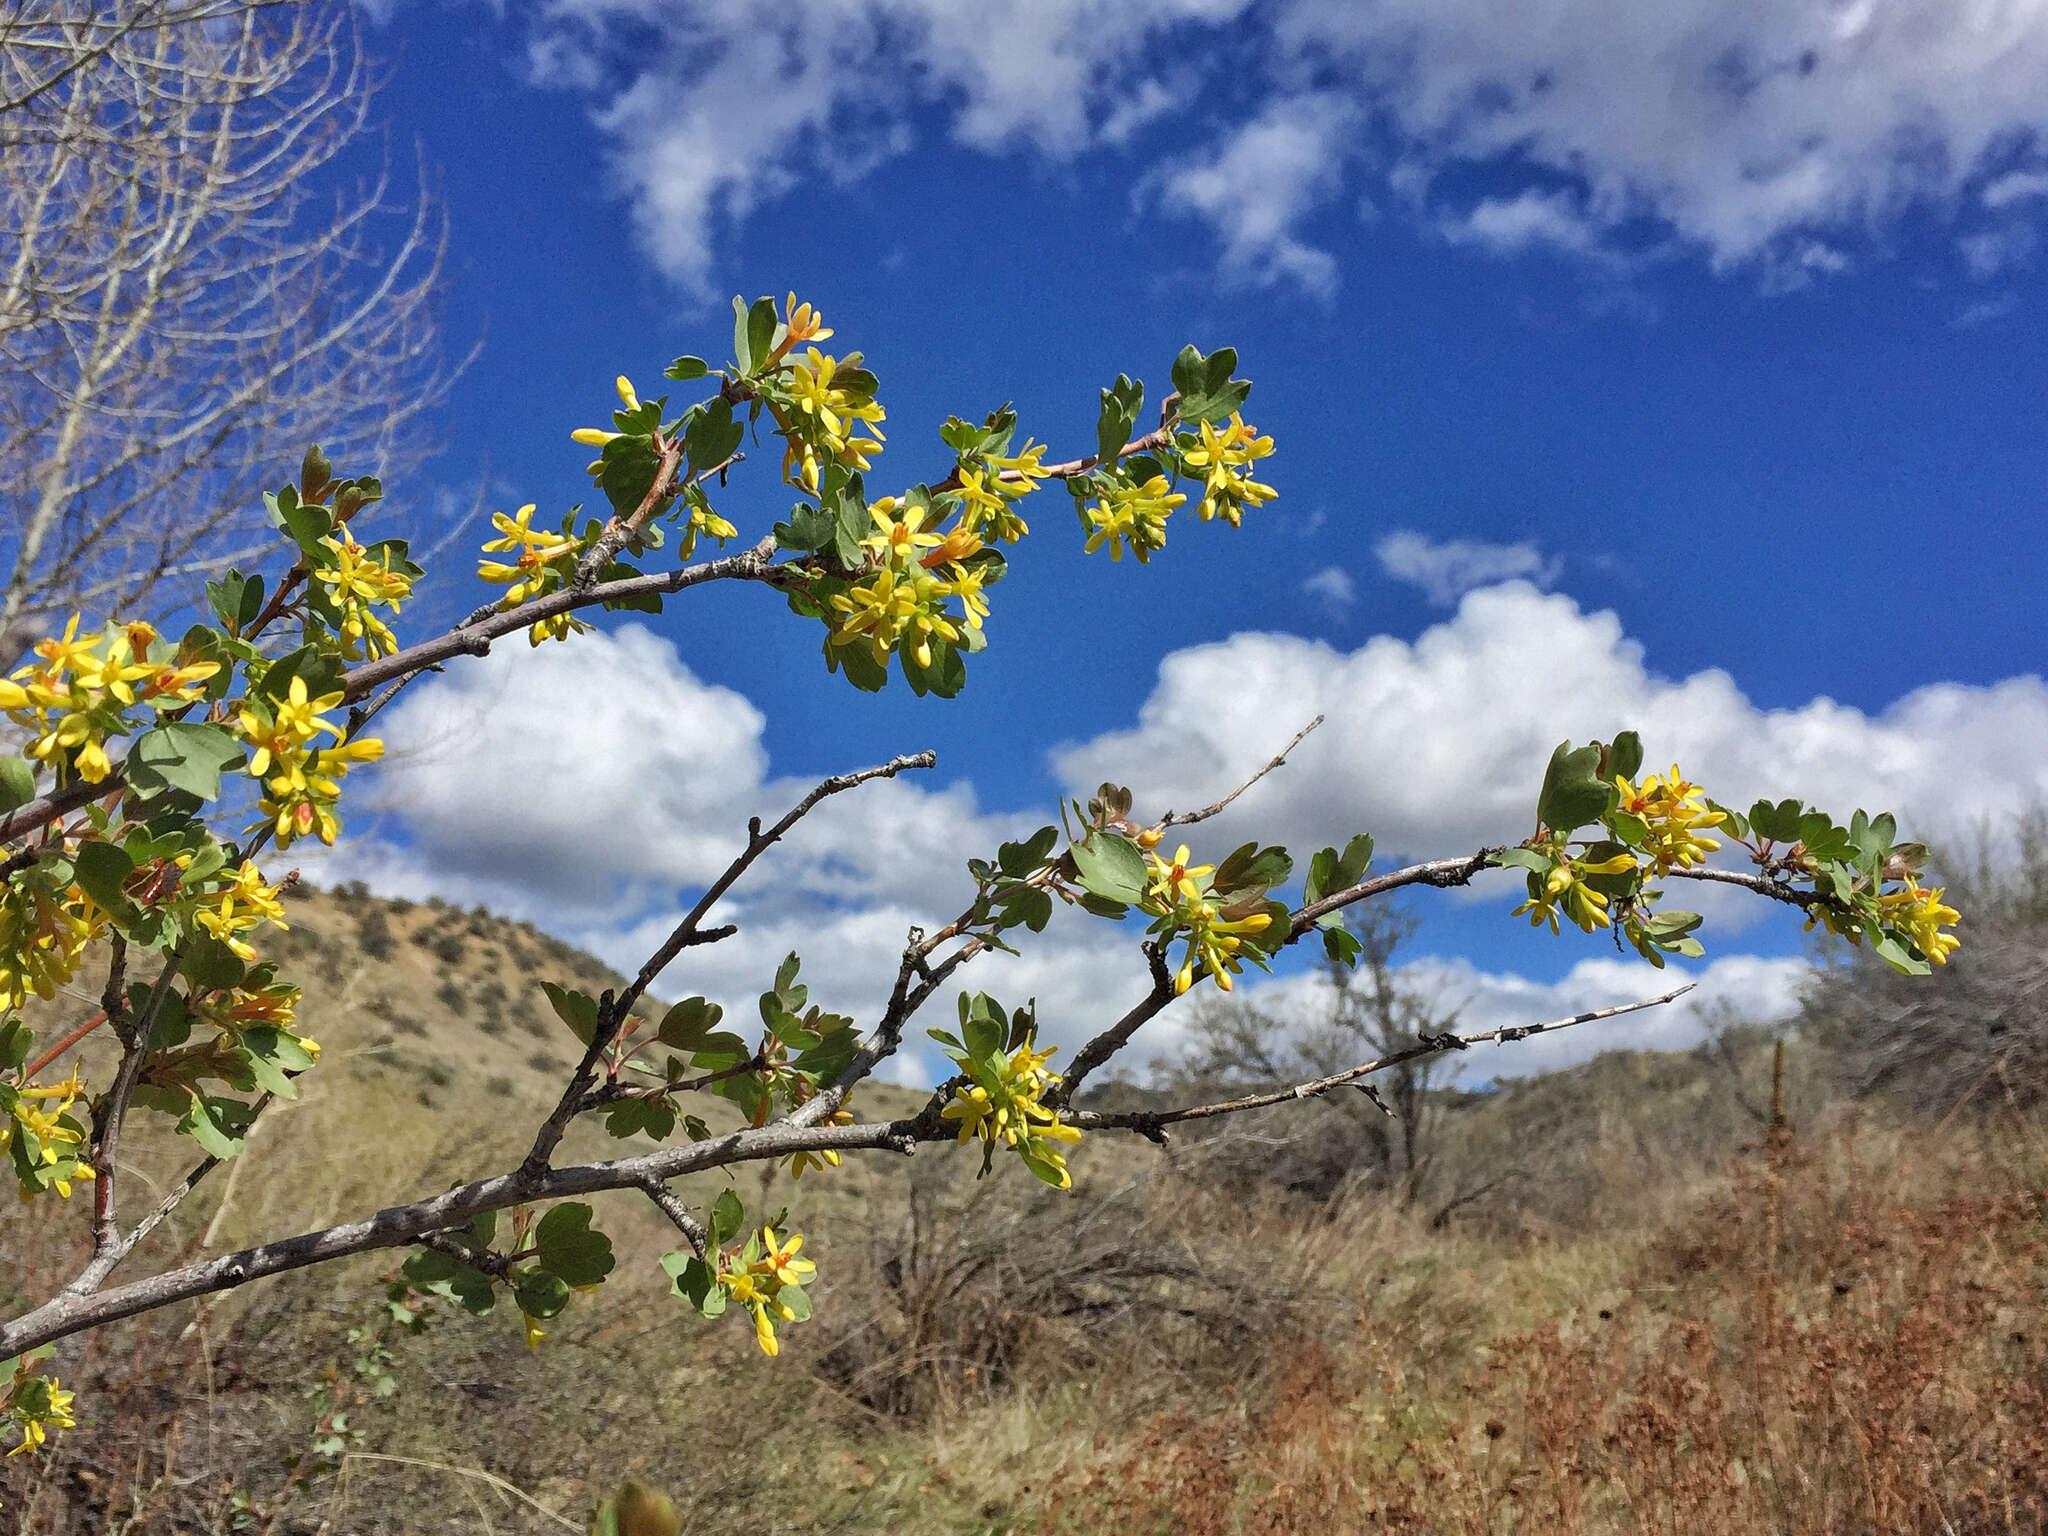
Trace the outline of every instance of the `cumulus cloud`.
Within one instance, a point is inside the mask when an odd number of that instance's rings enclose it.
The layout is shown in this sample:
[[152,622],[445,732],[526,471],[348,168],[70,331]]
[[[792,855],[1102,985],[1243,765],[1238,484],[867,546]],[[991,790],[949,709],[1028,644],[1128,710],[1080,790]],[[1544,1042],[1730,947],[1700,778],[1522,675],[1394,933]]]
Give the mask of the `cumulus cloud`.
[[1858,806],[1895,809],[1911,829],[1935,837],[1965,833],[1979,817],[2003,818],[2048,795],[2048,684],[2034,675],[1988,685],[1930,684],[1872,715],[1822,697],[1793,709],[1761,709],[1721,670],[1668,679],[1652,672],[1613,612],[1585,612],[1572,599],[1517,582],[1467,593],[1455,614],[1410,642],[1382,635],[1351,651],[1288,634],[1248,633],[1167,655],[1134,727],[1070,747],[1057,758],[1062,777],[1076,787],[1111,780],[1139,787],[1142,810],[1202,805],[1258,768],[1300,722],[1327,717],[1286,766],[1233,806],[1215,840],[1254,833],[1298,848],[1370,829],[1386,851],[1439,856],[1525,836],[1543,763],[1558,739],[1600,737],[1634,727],[1657,762],[1675,759],[1723,800],[1747,805],[1754,797],[1796,795],[1844,814]]
[[[532,652],[497,653],[416,685],[379,726],[401,749],[356,803],[381,809],[380,823],[308,870],[325,883],[360,878],[382,894],[443,897],[525,918],[633,972],[744,845],[749,817],[773,821],[811,789],[815,779],[773,775],[761,739],[764,717],[738,693],[698,680],[668,641],[634,624]],[[660,985],[747,1008],[787,952],[801,952],[823,1002],[871,1023],[886,1000],[909,928],[944,923],[972,897],[964,859],[1037,827],[1041,816],[984,814],[969,785],[930,786],[908,776],[869,784],[822,802],[721,904],[716,920],[739,925],[733,939],[689,951]],[[1146,990],[1135,934],[1061,912],[1042,942],[1024,957],[988,956],[962,979],[1016,1004],[1037,996],[1051,1038],[1072,1048]],[[920,1032],[895,1069],[908,1080],[930,1080]]]
[[1378,540],[1373,551],[1385,575],[1420,588],[1434,605],[1450,608],[1469,590],[1521,577],[1545,588],[1554,582],[1561,569],[1561,560],[1545,558],[1532,541],[1501,544],[1467,540],[1436,541],[1412,530],[1397,530]]
[[[1247,634],[1168,655],[1134,727],[1065,749],[1056,766],[1077,787],[1113,779],[1139,787],[1141,814],[1205,803],[1255,770],[1296,724],[1322,712],[1328,724],[1196,841],[1214,847],[1251,833],[1301,849],[1369,828],[1388,857],[1461,851],[1524,834],[1542,762],[1557,739],[1639,728],[1654,760],[1675,758],[1727,800],[1793,793],[1836,809],[1894,807],[1913,831],[1939,836],[2048,798],[2048,685],[2030,675],[1983,687],[1943,684],[1918,689],[1874,716],[1821,698],[1794,709],[1761,710],[1718,670],[1673,680],[1652,674],[1614,616],[1515,582],[1467,593],[1455,614],[1410,642],[1383,635],[1350,652],[1289,635]],[[382,804],[381,836],[366,827],[314,873],[322,880],[364,879],[380,892],[488,903],[634,969],[742,845],[749,816],[777,817],[815,782],[771,769],[758,710],[738,694],[697,679],[665,639],[630,625],[534,653],[488,658],[419,683],[387,716],[388,738],[405,745],[366,786]],[[1045,817],[986,811],[968,784],[931,785],[906,776],[829,799],[769,854],[718,910],[738,935],[689,952],[660,985],[746,1007],[786,952],[801,952],[825,1002],[871,1023],[887,995],[908,929],[944,921],[968,899],[965,855],[1027,832]],[[1036,996],[1049,1040],[1072,1050],[1145,990],[1134,925],[1105,925],[1064,909],[1022,958],[987,956],[961,979],[1014,1003]],[[1547,984],[1436,959],[1429,977],[1468,996],[1468,1023],[1529,1022],[1652,994],[1660,978],[1639,962],[1600,957]],[[1703,992],[1762,1018],[1789,1010],[1798,965],[1718,952]],[[1700,1026],[1676,1013],[1533,1043],[1498,1071],[1532,1070],[1612,1040],[1688,1044]],[[922,1082],[935,1067],[916,1030],[896,1073]],[[1177,1008],[1148,1033],[1141,1060],[1172,1039]]]
[[[1675,248],[1699,253],[1715,270],[1755,270],[1769,287],[1801,282],[1883,249],[1908,210],[1933,215],[1965,238],[2001,232],[2000,258],[2027,254],[2011,230],[2037,213],[2048,170],[2039,147],[2048,119],[2048,6],[1995,0],[1709,0],[1677,7],[1599,0],[1508,6],[1487,0],[1023,0],[996,8],[970,0],[819,0],[769,13],[742,0],[534,0],[522,10],[532,78],[589,96],[644,248],[681,285],[702,290],[730,227],[809,176],[852,177],[910,149],[933,120],[955,142],[981,151],[1024,149],[1053,164],[1099,150],[1123,157],[1132,184],[1163,208],[1209,224],[1227,277],[1329,293],[1337,279],[1332,234],[1319,243],[1304,232],[1318,216],[1393,207],[1453,240],[1508,255],[1542,246],[1608,267]],[[1985,272],[1989,245],[1957,245],[1970,271]]]

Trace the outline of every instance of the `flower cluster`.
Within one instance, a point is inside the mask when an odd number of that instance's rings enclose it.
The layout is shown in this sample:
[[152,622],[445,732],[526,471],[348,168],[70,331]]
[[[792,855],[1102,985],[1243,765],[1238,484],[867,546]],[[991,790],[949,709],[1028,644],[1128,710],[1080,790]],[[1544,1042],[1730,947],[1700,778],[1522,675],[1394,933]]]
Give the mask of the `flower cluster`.
[[821,465],[828,462],[861,472],[871,468],[871,457],[881,451],[883,436],[879,426],[887,414],[875,397],[878,381],[863,365],[860,352],[835,359],[810,345],[800,358],[791,357],[764,396],[786,445],[782,471],[787,482],[814,495],[821,489]]
[[79,615],[72,615],[62,636],[45,639],[33,648],[38,659],[0,681],[0,711],[31,734],[26,756],[52,766],[61,781],[73,775],[91,785],[104,781],[113,770],[106,743],[131,729],[128,710],[146,704],[160,713],[186,706],[200,699],[202,685],[220,670],[218,663],[189,658],[161,640],[154,628],[143,622],[107,626],[96,638],[78,639]]
[[367,549],[341,528],[338,536],[319,539],[318,546],[326,558],[313,569],[313,579],[324,591],[324,604],[341,642],[341,654],[350,660],[394,654],[398,648],[395,636],[375,610],[381,606],[397,614],[403,601],[410,597],[417,571],[404,562],[401,546],[385,543]]
[[241,935],[267,922],[281,929],[289,929],[277,890],[264,881],[254,862],[245,860],[231,879],[207,899],[209,904],[198,912],[195,919],[202,928],[244,961],[255,961],[256,951]]
[[76,972],[87,946],[104,925],[105,917],[78,886],[55,881],[42,868],[33,865],[0,882],[0,1009],[19,1008],[31,994],[48,1001]]
[[958,1087],[941,1114],[958,1125],[957,1144],[980,1140],[985,1147],[984,1168],[997,1143],[1013,1149],[1042,1181],[1062,1190],[1072,1186],[1061,1145],[1080,1141],[1082,1134],[1041,1102],[1044,1095],[1059,1084],[1062,1078],[1045,1067],[1057,1048],[1036,1050],[1029,1034],[1012,1050],[978,1058],[948,1050],[967,1070],[968,1080]]
[[1043,464],[1044,446],[1030,441],[1019,452],[984,453],[963,458],[955,470],[960,500],[959,527],[964,532],[976,535],[991,544],[1016,542],[1029,534],[1029,526],[1016,511],[1016,502],[1038,489],[1046,474]]
[[738,1248],[719,1252],[716,1282],[730,1300],[739,1304],[750,1314],[761,1351],[772,1357],[779,1353],[777,1322],[800,1322],[812,1315],[809,1300],[801,1287],[816,1270],[813,1262],[796,1257],[805,1242],[801,1234],[791,1234],[786,1240],[779,1238],[771,1225],[763,1227]]
[[1565,844],[1557,841],[1547,851],[1550,861],[1548,871],[1531,875],[1528,899],[1514,909],[1513,916],[1529,914],[1531,926],[1548,926],[1553,935],[1560,932],[1560,915],[1586,932],[1594,932],[1610,924],[1610,895],[1589,882],[1587,877],[1631,874],[1638,868],[1635,856],[1625,851],[1599,859],[1572,855]]
[[75,1066],[71,1075],[57,1084],[14,1087],[0,1082],[0,1150],[9,1156],[23,1198],[29,1198],[42,1189],[55,1188],[61,1197],[69,1198],[73,1181],[90,1182],[95,1174],[83,1160],[85,1126],[71,1111],[86,1091]]
[[1112,561],[1120,561],[1126,547],[1141,565],[1148,562],[1151,554],[1164,547],[1166,522],[1171,513],[1186,502],[1187,495],[1172,491],[1166,476],[1155,473],[1141,481],[1107,484],[1083,513],[1090,531],[1084,550],[1089,554],[1108,547]]
[[39,1357],[31,1356],[12,1362],[14,1369],[5,1399],[0,1399],[10,1431],[21,1433],[21,1442],[6,1455],[33,1454],[46,1442],[49,1430],[75,1428],[72,1406],[74,1394],[60,1387],[55,1377],[38,1374]]
[[1703,789],[1685,779],[1675,763],[1666,776],[1648,775],[1637,786],[1625,775],[1613,779],[1619,796],[1616,817],[1630,817],[1643,824],[1640,832],[1625,822],[1621,828],[1629,834],[1626,840],[1648,857],[1658,873],[1696,866],[1722,845],[1700,833],[1725,823],[1726,813],[1711,809],[1705,802]]
[[[839,615],[828,643],[836,648],[859,647],[879,666],[886,666],[889,654],[906,647],[922,668],[933,665],[933,637],[972,649],[980,649],[982,620],[987,610],[982,569],[966,563],[984,547],[977,534],[959,527],[943,537],[926,526],[934,511],[930,504],[906,505],[885,497],[869,509],[875,532],[860,542],[871,563],[871,573],[830,595],[829,606]],[[956,599],[962,604],[958,612],[948,606]]]
[[1150,879],[1139,909],[1156,918],[1168,921],[1184,943],[1183,960],[1174,977],[1175,993],[1185,993],[1195,980],[1197,965],[1213,977],[1221,990],[1232,990],[1232,977],[1241,972],[1246,956],[1246,939],[1265,933],[1273,922],[1263,888],[1237,902],[1219,903],[1213,890],[1216,866],[1193,864],[1190,848],[1181,844],[1169,860],[1153,850],[1146,853]]
[[[343,732],[322,715],[342,705],[345,696],[338,691],[311,698],[305,677],[293,675],[282,698],[253,693],[242,701],[237,717],[239,733],[250,752],[248,772],[265,786],[258,808],[272,825],[280,849],[308,833],[331,846],[341,827],[334,810],[340,794],[340,782],[355,764],[381,759],[384,745],[378,738],[343,740]],[[323,734],[334,737],[334,745],[322,747],[313,744]]]
[[1182,465],[1203,480],[1204,494],[1196,513],[1204,522],[1220,517],[1238,527],[1244,510],[1254,509],[1278,495],[1274,489],[1251,478],[1251,464],[1272,454],[1274,446],[1271,436],[1261,436],[1234,411],[1221,427],[1209,421],[1198,422],[1196,433],[1177,435],[1176,444]]
[[1944,888],[1923,888],[1916,879],[1908,879],[1901,889],[1883,894],[1880,900],[1886,919],[1905,933],[1928,962],[1935,965],[1946,965],[1951,954],[1960,948],[1960,940],[1946,929],[1960,921],[1960,911],[1944,904]]
[[[586,543],[574,530],[575,513],[566,515],[558,532],[532,528],[531,521],[537,505],[528,503],[511,516],[495,512],[491,519],[498,536],[481,546],[485,554],[512,554],[512,561],[480,560],[478,574],[482,580],[508,586],[499,606],[507,609],[565,588],[571,580]],[[529,643],[536,646],[548,639],[565,640],[569,634],[586,632],[591,627],[567,611],[541,619],[529,627]]]

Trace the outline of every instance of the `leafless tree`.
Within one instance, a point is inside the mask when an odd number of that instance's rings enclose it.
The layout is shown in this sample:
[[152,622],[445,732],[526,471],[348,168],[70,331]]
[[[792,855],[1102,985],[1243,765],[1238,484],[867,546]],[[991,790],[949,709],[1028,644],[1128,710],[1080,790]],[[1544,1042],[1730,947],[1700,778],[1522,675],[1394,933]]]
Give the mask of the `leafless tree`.
[[[1303,1077],[1324,1077],[1361,1058],[1402,1057],[1456,1029],[1462,1009],[1397,969],[1394,956],[1414,933],[1414,918],[1394,907],[1354,912],[1349,923],[1363,948],[1354,966],[1326,968],[1328,1006],[1310,1018],[1286,1018],[1235,998],[1218,999],[1203,1009],[1179,1057],[1154,1064],[1166,1079],[1181,1087],[1254,1092]],[[1433,1178],[1443,1148],[1456,1056],[1424,1052],[1391,1066],[1351,1092],[1326,1097],[1324,1115],[1342,1117],[1344,1134],[1333,1136],[1327,1123],[1310,1127],[1297,1116],[1283,1145],[1260,1148],[1255,1155],[1261,1178],[1276,1178],[1296,1191],[1323,1199],[1363,1181],[1385,1188],[1406,1204],[1430,1200],[1439,1220],[1491,1189],[1498,1180],[1461,1178],[1446,1190]]]
[[[400,213],[366,132],[370,82],[347,7],[324,0],[28,0],[0,20],[0,662],[11,658],[62,611],[163,615],[189,600],[202,576],[272,542],[258,489],[313,441],[349,465],[396,470],[420,455],[423,419],[447,385],[436,318],[445,232],[423,188],[411,215]],[[372,161],[366,179],[350,175],[356,159]]]

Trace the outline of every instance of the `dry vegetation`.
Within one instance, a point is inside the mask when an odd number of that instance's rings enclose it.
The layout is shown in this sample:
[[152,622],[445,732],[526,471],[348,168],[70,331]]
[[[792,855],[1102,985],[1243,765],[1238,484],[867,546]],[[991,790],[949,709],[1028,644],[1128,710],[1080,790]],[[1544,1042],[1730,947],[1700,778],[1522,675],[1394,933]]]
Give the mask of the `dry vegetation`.
[[[1790,1128],[1770,1130],[1771,1043],[1745,1031],[1687,1056],[1614,1055],[1567,1074],[1449,1103],[1435,1156],[1448,1189],[1508,1163],[1521,1170],[1433,1226],[1439,1202],[1403,1199],[1378,1176],[1257,1179],[1259,1164],[1300,1171],[1303,1136],[1330,1138],[1331,1121],[1271,1119],[1158,1152],[1138,1141],[1087,1146],[1069,1199],[928,1148],[910,1165],[852,1162],[789,1193],[822,1261],[818,1315],[769,1363],[739,1327],[709,1328],[661,1293],[651,1256],[672,1243],[628,1201],[607,1208],[628,1278],[563,1317],[536,1353],[507,1319],[414,1318],[379,1285],[395,1259],[295,1277],[72,1342],[62,1362],[92,1417],[38,1461],[4,1463],[7,1530],[42,1536],[95,1532],[537,1532],[576,1529],[598,1493],[629,1471],[675,1491],[698,1532],[1693,1532],[2037,1532],[2048,1530],[2048,1122],[2002,1055],[1941,1102],[1924,1081],[1896,1102],[1845,1095],[1842,995],[1828,994],[1835,1050],[1794,1039],[1781,1098]],[[372,1200],[419,1194],[509,1152],[565,1065],[568,1037],[521,981],[543,973],[603,983],[601,967],[535,932],[478,914],[335,895],[298,904],[290,964],[321,983],[312,1017],[331,1055],[301,1103],[264,1119],[239,1176],[219,1179],[142,1263],[303,1226]],[[0,1215],[0,1305],[44,1289],[74,1256],[47,1207]],[[863,1089],[866,1113],[898,1113],[909,1097]],[[742,1420],[720,1411],[735,1386],[752,1406]]]

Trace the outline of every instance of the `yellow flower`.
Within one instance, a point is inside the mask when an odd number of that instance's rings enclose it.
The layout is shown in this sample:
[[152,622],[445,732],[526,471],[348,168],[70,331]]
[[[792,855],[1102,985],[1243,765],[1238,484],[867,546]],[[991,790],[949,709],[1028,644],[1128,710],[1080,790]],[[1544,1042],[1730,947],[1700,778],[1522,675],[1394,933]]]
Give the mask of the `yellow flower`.
[[1707,809],[1701,788],[1686,781],[1675,763],[1667,776],[1649,775],[1638,787],[1622,776],[1613,781],[1619,793],[1617,810],[1642,820],[1649,831],[1641,846],[1660,874],[1676,867],[1685,869],[1704,862],[1706,855],[1722,846],[1716,840],[1699,835],[1702,830],[1722,825],[1726,815]]
[[231,881],[217,893],[217,904],[200,910],[195,917],[200,926],[246,962],[255,960],[255,949],[239,936],[267,921],[280,929],[289,929],[276,889],[266,883],[254,863],[245,860]]
[[327,538],[319,541],[334,557],[333,564],[316,568],[315,579],[332,589],[333,601],[342,613],[340,628],[345,654],[352,659],[361,656],[366,646],[370,657],[393,654],[397,649],[396,638],[380,618],[370,611],[375,606],[388,606],[396,615],[402,601],[411,595],[412,577],[390,569],[391,554],[387,548],[373,561],[365,549],[344,531],[342,539]]
[[1926,889],[1911,881],[1904,889],[1884,894],[1880,900],[1886,921],[1906,931],[1914,945],[1929,962],[1936,965],[1946,965],[1950,955],[1960,947],[1960,941],[1954,934],[1942,931],[1960,921],[1960,912],[1944,904],[1945,888]]
[[1214,865],[1191,865],[1192,854],[1188,846],[1184,844],[1178,847],[1171,861],[1160,858],[1156,852],[1148,854],[1153,876],[1149,893],[1168,906],[1180,899],[1199,900],[1203,892],[1202,880],[1214,873]]
[[785,311],[787,317],[784,347],[825,339],[835,334],[832,329],[823,325],[820,313],[809,303],[799,304],[793,291],[787,295]]
[[1120,561],[1127,545],[1140,564],[1148,563],[1150,554],[1164,546],[1166,519],[1187,500],[1184,494],[1171,492],[1165,477],[1156,474],[1141,485],[1113,485],[1100,494],[1100,499],[1086,509],[1085,517],[1092,531],[1084,546],[1087,553],[1093,553],[1107,545],[1113,561]]
[[630,412],[639,409],[640,402],[635,389],[630,380],[622,374],[615,378],[615,388],[626,410]]
[[942,543],[941,536],[925,529],[924,524],[930,513],[928,508],[910,506],[897,513],[895,497],[886,497],[871,506],[870,515],[878,531],[860,542],[888,562],[900,565],[919,561],[925,551],[937,549]]
[[1195,437],[1182,436],[1178,442],[1183,463],[1204,477],[1205,493],[1196,513],[1205,522],[1220,515],[1233,526],[1239,526],[1243,511],[1276,498],[1276,490],[1250,478],[1248,465],[1273,453],[1273,440],[1259,435],[1234,412],[1228,424],[1220,429],[1211,422],[1200,422]]

